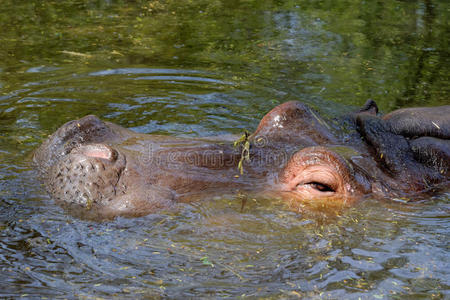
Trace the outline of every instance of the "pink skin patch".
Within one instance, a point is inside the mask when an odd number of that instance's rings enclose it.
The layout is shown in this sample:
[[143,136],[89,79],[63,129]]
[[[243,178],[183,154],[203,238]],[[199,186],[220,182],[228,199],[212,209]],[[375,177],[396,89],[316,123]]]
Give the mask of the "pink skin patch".
[[82,154],[88,157],[105,159],[106,160],[112,161],[116,159],[117,157],[117,152],[108,146],[103,144],[93,144],[89,145],[84,145],[79,148],[77,148],[74,152]]
[[90,150],[86,151],[84,153],[86,156],[99,158],[108,159],[111,157],[111,153],[108,151]]

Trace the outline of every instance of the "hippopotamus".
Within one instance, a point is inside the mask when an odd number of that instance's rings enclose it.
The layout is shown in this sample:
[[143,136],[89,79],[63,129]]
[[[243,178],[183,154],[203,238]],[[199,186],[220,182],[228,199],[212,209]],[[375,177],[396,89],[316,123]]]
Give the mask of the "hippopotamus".
[[141,216],[172,207],[178,203],[208,198],[212,199],[214,195],[236,194],[269,195],[291,203],[315,202],[348,204],[367,196],[386,198],[409,198],[438,186],[448,187],[450,168],[450,106],[399,109],[382,116],[375,102],[370,100],[360,109],[337,119],[325,119],[303,102],[291,101],[277,106],[265,115],[253,133],[246,133],[234,142],[228,138],[191,138],[141,134],[90,115],[66,123],[44,141],[34,154],[33,161],[50,195],[57,203],[69,205],[83,211],[93,211],[104,216]]

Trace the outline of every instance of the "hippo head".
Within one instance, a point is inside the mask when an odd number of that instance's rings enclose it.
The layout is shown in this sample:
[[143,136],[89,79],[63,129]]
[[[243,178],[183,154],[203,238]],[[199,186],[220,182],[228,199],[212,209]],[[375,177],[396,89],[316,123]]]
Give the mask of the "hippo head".
[[263,139],[270,141],[272,149],[294,149],[278,174],[276,187],[283,197],[295,201],[307,201],[335,203],[350,203],[364,195],[370,195],[378,197],[408,197],[419,192],[427,191],[439,183],[448,183],[450,160],[450,143],[449,139],[450,115],[450,106],[431,108],[420,108],[399,110],[382,117],[377,116],[378,110],[376,103],[370,99],[363,108],[335,122],[337,126],[332,127],[315,112],[301,102],[288,102],[276,107],[263,118],[252,137],[254,141]]
[[[350,203],[366,194],[384,197],[403,197],[415,192],[427,190],[438,183],[448,183],[450,153],[449,148],[450,106],[396,111],[383,117],[376,116],[378,110],[374,101],[369,101],[361,110],[343,118],[328,123],[309,107],[299,102],[288,102],[274,108],[261,121],[255,132],[246,139],[243,148],[237,149],[228,142],[214,140],[177,138],[164,136],[139,134],[92,116],[66,123],[47,139],[35,153],[34,161],[49,192],[56,201],[78,208],[95,209],[105,216],[125,215],[134,216],[147,214],[181,201],[187,201],[230,191],[260,191],[278,195],[292,203],[311,202]],[[246,171],[238,176],[238,165]]]

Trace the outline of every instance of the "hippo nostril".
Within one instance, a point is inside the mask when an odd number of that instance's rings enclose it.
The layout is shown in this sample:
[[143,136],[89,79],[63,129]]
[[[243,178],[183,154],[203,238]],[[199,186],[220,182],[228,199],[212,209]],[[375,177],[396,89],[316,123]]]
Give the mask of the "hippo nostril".
[[111,155],[111,161],[113,161],[117,160],[118,156],[118,154],[117,150],[113,149],[110,150],[112,150]]

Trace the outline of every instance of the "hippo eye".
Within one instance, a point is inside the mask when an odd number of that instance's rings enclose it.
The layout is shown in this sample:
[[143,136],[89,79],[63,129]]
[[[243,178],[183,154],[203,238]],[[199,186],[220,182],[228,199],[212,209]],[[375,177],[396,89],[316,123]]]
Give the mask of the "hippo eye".
[[305,148],[296,152],[282,171],[280,175],[280,181],[282,184],[282,188],[295,193],[295,195],[303,199],[328,198],[334,198],[343,196],[347,194],[349,184],[349,180],[352,176],[346,161],[338,154],[326,148],[318,146]]
[[326,184],[318,182],[309,182],[304,184],[308,185],[314,189],[320,192],[335,192],[335,190],[330,186]]
[[318,165],[307,168],[300,173],[298,178],[299,182],[295,188],[297,192],[302,192],[307,193],[310,195],[322,196],[326,196],[331,195],[337,193],[339,186],[339,180],[334,172],[326,167]]

